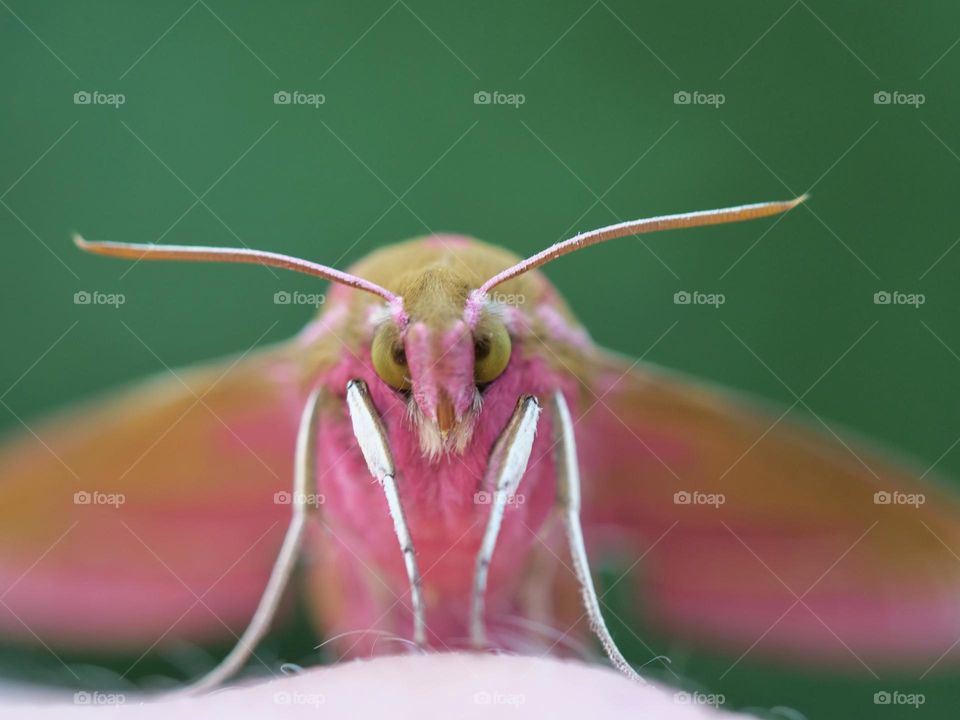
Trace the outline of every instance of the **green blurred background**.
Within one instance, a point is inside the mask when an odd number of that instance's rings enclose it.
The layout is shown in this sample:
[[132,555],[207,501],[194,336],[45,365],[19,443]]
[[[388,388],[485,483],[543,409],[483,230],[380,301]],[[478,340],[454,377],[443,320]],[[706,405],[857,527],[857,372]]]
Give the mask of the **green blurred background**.
[[[578,231],[635,217],[787,197],[813,188],[810,204],[779,220],[621,240],[560,261],[547,269],[599,343],[790,405],[829,369],[804,400],[813,411],[960,477],[958,285],[960,222],[951,212],[960,175],[959,6],[947,0],[917,4],[788,0],[719,3],[610,0],[448,3],[422,0],[367,2],[2,2],[0,8],[0,206],[2,334],[0,422],[5,429],[118,382],[288,337],[307,321],[311,308],[274,305],[276,290],[318,291],[311,279],[254,268],[125,263],[81,255],[69,241],[74,229],[93,239],[257,247],[344,266],[383,244],[432,231],[465,232],[527,254]],[[725,694],[730,707],[788,706],[813,717],[949,717],[960,701],[956,672],[857,679],[776,670],[749,656],[721,680],[731,661],[681,649],[651,631],[649,642],[674,657],[674,670],[696,686]],[[884,689],[926,693],[923,708],[875,707],[872,693]],[[673,304],[679,290],[725,294],[720,309]],[[922,307],[875,305],[878,290],[925,294]],[[75,305],[77,291],[124,294],[123,307]],[[274,104],[277,91],[324,94],[322,106]],[[522,106],[474,104],[479,91],[523,94]],[[74,104],[79,91],[124,94],[123,105]],[[880,91],[922,94],[923,104],[876,104],[873,96]],[[723,105],[675,103],[676,92],[723,94]],[[632,659],[646,663],[650,653],[638,646]]]

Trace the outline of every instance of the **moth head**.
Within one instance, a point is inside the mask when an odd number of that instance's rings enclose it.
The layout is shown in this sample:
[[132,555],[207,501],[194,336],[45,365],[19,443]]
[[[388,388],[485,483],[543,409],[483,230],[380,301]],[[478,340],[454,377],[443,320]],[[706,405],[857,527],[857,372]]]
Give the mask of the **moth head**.
[[418,430],[422,449],[429,455],[446,450],[462,451],[470,439],[485,389],[505,372],[511,358],[512,342],[504,323],[496,317],[488,317],[472,328],[460,318],[445,323],[436,319],[418,319],[414,317],[404,329],[391,322],[385,322],[375,331],[371,345],[371,360],[374,370],[382,381],[408,398],[412,418]]

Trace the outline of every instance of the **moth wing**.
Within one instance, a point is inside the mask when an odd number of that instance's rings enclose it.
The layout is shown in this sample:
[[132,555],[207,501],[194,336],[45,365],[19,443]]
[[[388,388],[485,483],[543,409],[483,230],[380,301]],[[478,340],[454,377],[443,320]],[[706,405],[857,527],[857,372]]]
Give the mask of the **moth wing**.
[[608,558],[612,552],[633,569],[639,606],[658,627],[728,652],[779,655],[789,659],[872,668],[873,664],[930,666],[950,650],[960,631],[960,507],[955,497],[901,463],[820,430],[673,373],[604,354],[574,419],[583,469],[585,526],[589,546]]
[[241,359],[164,375],[83,405],[35,425],[0,444],[0,635],[58,646],[142,649],[179,638],[210,639],[245,626],[266,583],[291,510],[276,493],[290,489],[296,428],[303,398],[297,387],[296,368],[283,351],[270,350]]

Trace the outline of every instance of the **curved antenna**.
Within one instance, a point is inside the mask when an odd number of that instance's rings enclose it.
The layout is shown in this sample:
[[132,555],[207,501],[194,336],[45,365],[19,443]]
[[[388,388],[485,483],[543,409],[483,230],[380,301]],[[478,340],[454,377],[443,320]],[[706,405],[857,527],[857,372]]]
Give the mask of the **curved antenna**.
[[402,298],[383,287],[359,277],[324,265],[278,253],[241,248],[232,248],[124,243],[104,241],[91,242],[74,233],[73,240],[77,247],[93,254],[138,260],[179,260],[205,262],[224,262],[249,263],[291,270],[314,276],[371,293],[385,299],[392,307],[396,316],[403,317]]
[[633,220],[578,234],[572,238],[555,244],[490,278],[474,293],[477,299],[483,299],[491,289],[502,283],[569,253],[608,240],[629,235],[643,234],[665,230],[737,222],[779,214],[788,211],[807,199],[805,194],[793,200],[761,203]]

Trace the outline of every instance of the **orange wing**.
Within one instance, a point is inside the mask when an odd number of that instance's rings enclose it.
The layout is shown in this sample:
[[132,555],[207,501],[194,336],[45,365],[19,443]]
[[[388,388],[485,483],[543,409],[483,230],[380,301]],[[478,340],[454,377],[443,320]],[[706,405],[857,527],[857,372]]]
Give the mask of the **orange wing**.
[[626,361],[604,354],[599,372],[590,378],[576,427],[583,465],[585,519],[589,545],[602,553],[614,552],[629,565],[643,557],[631,574],[638,579],[638,602],[656,623],[676,634],[737,654],[748,652],[853,666],[934,664],[951,648],[960,633],[960,506],[950,493],[881,455],[749,405],[722,392],[644,365],[632,370]]
[[155,379],[38,424],[0,446],[0,635],[55,645],[143,650],[163,641],[217,637],[246,624],[263,589],[289,517],[290,507],[274,502],[274,494],[290,487],[296,426],[302,404],[293,367],[283,354],[272,350],[237,362],[213,365]]

